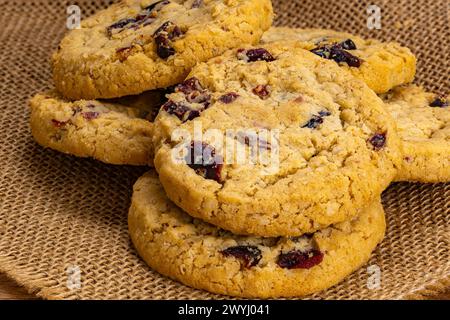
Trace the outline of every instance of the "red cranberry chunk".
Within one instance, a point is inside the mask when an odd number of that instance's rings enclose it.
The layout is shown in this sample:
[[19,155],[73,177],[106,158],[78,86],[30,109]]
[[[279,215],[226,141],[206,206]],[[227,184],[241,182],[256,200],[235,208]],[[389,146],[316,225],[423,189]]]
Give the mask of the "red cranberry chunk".
[[369,139],[369,143],[373,146],[374,150],[378,151],[382,149],[386,144],[386,133],[376,133]]
[[182,102],[176,103],[170,100],[163,104],[162,109],[168,113],[177,116],[180,120],[184,122],[189,121],[194,119],[200,115],[200,110],[195,110],[190,108],[187,104]]
[[313,115],[311,119],[303,126],[302,127],[302,128],[306,128],[315,129],[321,124],[323,123],[323,118],[319,116],[315,115]]
[[355,50],[357,49],[356,45],[351,39],[347,39],[337,44],[339,46],[343,49],[348,50]]
[[238,50],[238,56],[241,60],[245,60],[248,62],[263,61],[270,62],[275,60],[275,59],[270,52],[263,48],[257,48],[255,49],[251,49],[247,50],[241,49]]
[[51,121],[53,125],[57,128],[60,128],[65,126],[69,121],[61,121],[54,119],[51,120]]
[[332,50],[331,57],[331,59],[339,63],[343,62],[344,63],[351,67],[360,67],[361,63],[361,60],[357,57],[344,50],[339,50],[335,49],[337,50]]
[[191,103],[196,103],[203,104],[206,109],[210,104],[211,96],[206,89],[202,87],[199,81],[195,76],[186,80],[182,83],[175,87],[175,92],[182,92],[186,96],[186,100]]
[[82,115],[84,119],[88,120],[92,120],[98,118],[100,114],[99,112],[91,111],[87,112],[83,112]]
[[243,266],[248,269],[257,265],[262,257],[261,251],[258,247],[254,246],[246,246],[240,245],[242,246],[238,246],[230,247],[226,249],[221,251],[222,254],[227,257],[232,256],[240,260]]
[[311,52],[325,59],[333,60],[338,63],[347,63],[351,67],[358,67],[362,64],[362,60],[346,51],[347,50],[355,50],[356,46],[352,40],[349,39],[342,42],[323,46],[312,49]]
[[251,91],[256,95],[260,97],[260,98],[264,100],[268,98],[269,98],[270,94],[270,90],[268,86],[266,85],[258,85]]
[[164,0],[156,2],[144,8],[144,11],[151,12],[155,9],[157,9],[159,10],[164,6],[170,3],[171,2],[167,0]]
[[438,96],[428,105],[431,107],[437,107],[441,108],[449,106],[449,102],[443,97]]
[[182,32],[180,28],[169,21],[167,21],[156,30],[153,36],[154,36],[158,56],[163,59],[166,59],[171,56],[175,54],[175,49],[171,45],[171,40],[172,40],[181,36]]
[[316,129],[319,125],[323,123],[323,118],[332,114],[328,111],[321,111],[320,110],[319,115],[313,115],[312,118],[302,127],[305,128]]
[[319,114],[319,116],[323,117],[330,116],[331,114],[331,112],[327,110],[323,110],[325,111],[320,111]]
[[[107,32],[109,36],[111,36],[113,32],[113,30],[117,29],[124,29],[124,27],[132,23],[135,23],[137,19],[133,18],[124,18],[107,27]],[[121,30],[118,32],[123,31]]]
[[278,257],[277,263],[280,267],[288,269],[309,269],[321,263],[323,259],[323,253],[318,250],[314,249],[306,252],[302,252],[297,250],[291,251],[287,253],[281,253]]
[[223,103],[228,104],[233,102],[240,96],[236,93],[232,92],[225,94],[220,97],[219,100],[220,101]]
[[175,54],[175,50],[170,44],[169,39],[165,36],[163,35],[159,35],[155,37],[155,41],[157,49],[157,54],[160,58],[165,59],[166,59]]
[[182,92],[187,95],[195,91],[201,91],[205,89],[201,86],[199,79],[195,77],[193,77],[186,80],[180,84],[175,87],[175,92]]
[[188,154],[185,158],[186,164],[191,168],[199,175],[206,179],[213,180],[220,183],[222,182],[221,172],[223,167],[223,157],[215,155],[215,148],[203,142],[195,142],[195,141],[191,143]]
[[196,91],[192,92],[186,96],[186,100],[191,103],[196,103],[203,104],[205,107],[206,108],[210,105],[211,95],[206,91]]
[[166,21],[154,32],[154,36],[157,36],[162,34],[166,35],[169,39],[173,39],[176,36],[182,35],[180,30],[179,27],[178,27],[170,21]]

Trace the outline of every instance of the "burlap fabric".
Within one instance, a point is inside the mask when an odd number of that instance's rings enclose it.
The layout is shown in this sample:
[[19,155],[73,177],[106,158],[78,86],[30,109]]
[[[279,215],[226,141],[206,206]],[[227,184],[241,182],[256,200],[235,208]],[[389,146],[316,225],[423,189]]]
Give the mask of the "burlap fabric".
[[[33,142],[28,126],[28,113],[26,102],[31,95],[50,86],[49,54],[57,45],[65,30],[66,8],[69,3],[63,1],[23,0],[0,0],[0,41],[1,45],[0,120],[1,125],[0,146],[0,272],[4,272],[31,291],[44,298],[95,299],[174,299],[221,298],[201,291],[194,290],[159,275],[150,269],[137,257],[127,234],[127,214],[132,184],[147,169],[141,168],[109,166],[93,161],[74,158],[41,148]],[[383,199],[388,219],[388,229],[386,239],[376,251],[368,265],[375,269],[364,267],[337,286],[317,295],[312,298],[355,298],[368,299],[422,297],[440,292],[450,285],[450,255],[449,244],[450,184],[427,185],[400,183],[391,186],[385,193]],[[397,40],[410,47],[418,56],[418,82],[435,91],[445,92],[449,90],[448,55],[448,0],[392,1],[372,1],[382,9],[382,29],[369,31],[366,26],[368,1],[287,0],[274,2],[277,14],[276,24],[303,27],[326,27],[389,40]],[[107,5],[109,1],[78,1],[84,16]],[[369,290],[367,283],[377,266],[381,272],[381,286]],[[81,271],[81,286],[74,285],[67,273],[68,269]]]

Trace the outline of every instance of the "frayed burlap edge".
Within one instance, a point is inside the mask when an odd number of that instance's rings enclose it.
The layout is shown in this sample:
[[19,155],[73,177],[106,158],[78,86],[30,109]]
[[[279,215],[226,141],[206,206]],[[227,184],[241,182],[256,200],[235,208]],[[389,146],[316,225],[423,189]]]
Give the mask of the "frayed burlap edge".
[[[66,291],[56,287],[57,281],[49,279],[46,277],[45,273],[37,272],[31,267],[24,267],[18,266],[14,263],[14,259],[4,257],[0,257],[0,272],[5,274],[9,278],[25,289],[28,293],[44,299],[51,300],[76,299],[76,295],[67,295]],[[429,300],[441,294],[448,292],[450,288],[450,274],[447,277],[437,280],[418,289],[399,297],[398,300]]]
[[52,299],[52,296],[57,293],[62,290],[51,288],[58,283],[57,282],[46,277],[45,273],[38,272],[32,267],[27,267],[19,266],[13,261],[15,260],[9,258],[0,256],[0,272],[4,274],[9,278],[14,281],[20,286],[24,288],[28,293],[40,298],[48,299]]

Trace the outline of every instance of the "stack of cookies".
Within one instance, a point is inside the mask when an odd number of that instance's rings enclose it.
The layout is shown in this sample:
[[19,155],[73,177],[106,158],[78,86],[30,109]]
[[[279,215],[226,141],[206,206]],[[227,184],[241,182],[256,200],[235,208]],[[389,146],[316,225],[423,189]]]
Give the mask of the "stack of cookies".
[[53,56],[54,90],[37,95],[30,100],[33,138],[42,146],[81,157],[91,157],[109,164],[126,165],[147,165],[153,168],[135,183],[129,216],[130,236],[139,254],[149,266],[162,274],[193,287],[227,295],[256,298],[304,296],[332,286],[366,263],[375,247],[383,240],[386,225],[380,194],[394,181],[441,182],[450,181],[450,112],[448,98],[430,93],[412,84],[416,70],[416,59],[409,49],[394,43],[385,43],[331,30],[271,28],[273,14],[271,0],[123,0],[83,21],[80,28],[68,32]]

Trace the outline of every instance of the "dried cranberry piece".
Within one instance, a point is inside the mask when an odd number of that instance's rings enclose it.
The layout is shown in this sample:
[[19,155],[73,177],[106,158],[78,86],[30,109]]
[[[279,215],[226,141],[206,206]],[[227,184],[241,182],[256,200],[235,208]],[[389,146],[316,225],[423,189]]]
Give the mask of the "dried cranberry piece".
[[323,123],[323,119],[321,116],[313,115],[311,119],[303,126],[302,127],[302,128],[306,128],[315,129],[321,124]]
[[225,94],[220,97],[219,100],[220,101],[223,103],[228,104],[233,102],[240,96],[236,93],[232,92]]
[[348,39],[343,41],[338,44],[342,49],[349,50],[355,50],[357,49],[356,44],[350,39]]
[[164,0],[163,1],[159,1],[148,6],[141,11],[135,18],[137,23],[133,26],[130,26],[135,28],[136,29],[141,25],[146,26],[152,23],[156,20],[156,14],[160,9],[161,11],[162,7],[170,3],[170,1]]
[[169,29],[175,25],[170,21],[166,21],[154,32],[154,36],[161,35],[159,34],[164,34],[168,36],[168,35],[170,31]]
[[175,54],[175,49],[171,47],[169,40],[166,36],[162,35],[159,35],[155,37],[155,41],[157,48],[157,53],[160,58],[165,59]]
[[261,251],[258,247],[254,246],[247,246],[241,245],[239,246],[230,247],[226,249],[221,251],[222,254],[227,257],[232,256],[240,260],[243,266],[248,269],[257,265],[261,259],[262,255]]
[[357,57],[344,50],[336,49],[332,49],[330,59],[331,59],[338,63],[344,62],[345,63],[351,67],[360,67],[361,63],[361,60]]
[[57,128],[60,128],[65,126],[69,121],[61,121],[54,119],[51,120],[51,121],[53,125]]
[[266,85],[258,85],[251,91],[256,95],[260,97],[260,98],[264,100],[268,98],[269,98],[270,94],[270,90],[268,86]]
[[319,115],[313,115],[312,118],[301,128],[306,128],[315,129],[321,124],[324,122],[323,118],[332,114],[328,111],[321,111],[320,110]]
[[175,92],[181,92],[186,95],[186,100],[191,103],[196,103],[203,104],[206,108],[210,105],[211,96],[206,89],[203,88],[199,81],[197,77],[193,77],[186,80],[180,84],[175,87]]
[[174,26],[172,30],[169,34],[169,39],[172,40],[181,36],[182,36],[183,32],[182,31],[178,26]]
[[331,59],[331,49],[328,47],[318,47],[311,50],[310,51],[315,54],[322,58],[327,59]]
[[221,172],[223,167],[223,158],[215,154],[215,148],[206,143],[202,142],[198,142],[192,141],[188,154],[185,158],[186,164],[191,168],[199,175],[206,179],[214,180],[220,183],[222,182]]
[[206,91],[194,91],[192,92],[186,96],[186,100],[191,103],[197,103],[202,104],[206,107],[205,108],[209,107],[211,98],[211,95]]
[[319,114],[322,118],[323,117],[330,116],[331,114],[332,113],[327,110],[323,110],[325,111],[320,111]]
[[369,140],[369,142],[374,148],[377,151],[381,150],[386,144],[386,134],[385,132],[383,133],[377,133],[372,136]]
[[[174,92],[178,93],[182,92],[185,96],[186,101],[176,102],[170,100],[163,105],[162,109],[166,111],[170,114],[174,114],[182,121],[186,121],[191,120],[199,116],[201,112],[209,107],[211,99],[211,96],[208,91],[202,87],[198,79],[193,77],[186,80],[182,83],[174,87]],[[198,104],[195,106],[191,105],[193,104]]]
[[169,21],[167,21],[160,26],[155,32],[153,36],[154,36],[155,41],[157,49],[157,53],[160,58],[165,59],[175,54],[175,50],[171,45],[171,40],[172,40],[181,36],[182,32],[180,28]]
[[179,84],[175,87],[175,92],[182,92],[187,95],[195,91],[200,91],[204,90],[204,89],[200,83],[200,82],[197,77],[192,77],[188,79],[187,79],[183,82]]
[[449,106],[449,103],[444,97],[438,96],[428,105],[431,107],[437,107],[441,108]]
[[191,109],[188,105],[182,102],[177,103],[170,100],[163,104],[162,109],[168,113],[177,116],[180,120],[184,122],[189,121],[194,119],[200,115],[200,111],[198,110]]
[[248,62],[263,61],[270,62],[275,60],[275,59],[270,52],[263,48],[257,48],[255,49],[251,49],[247,50],[241,49],[238,50],[238,58],[242,60],[246,60]]
[[141,11],[136,17],[132,18],[126,18],[122,19],[107,27],[107,32],[108,36],[112,36],[114,30],[119,29],[123,29],[117,32],[122,32],[126,27],[129,29],[138,29],[142,25],[147,25],[155,21],[155,17],[154,12],[160,10],[164,6],[171,2],[167,0],[162,0],[164,1],[159,1],[148,6]]
[[359,67],[363,61],[361,59],[344,50],[355,50],[356,46],[354,42],[350,39],[348,39],[342,42],[329,45],[322,46],[312,49],[311,52],[321,57],[326,59],[333,60],[338,63],[342,62],[346,63],[351,67]]
[[98,118],[100,114],[101,113],[93,111],[89,111],[87,112],[83,112],[82,115],[84,119],[88,120],[92,120]]
[[114,29],[123,29],[126,25],[137,22],[135,18],[125,18],[118,21],[107,27],[107,32],[109,36],[111,36]]
[[[157,9],[161,9],[164,6],[170,3],[171,2],[167,0],[163,0],[161,1],[156,2],[152,4],[151,4],[143,9],[145,11],[150,12],[154,10],[155,8]],[[158,5],[158,8],[156,8],[157,7]]]
[[323,259],[324,254],[318,250],[314,249],[306,252],[302,252],[297,250],[291,251],[287,253],[281,253],[278,257],[277,263],[280,267],[290,269],[309,269],[321,263]]

